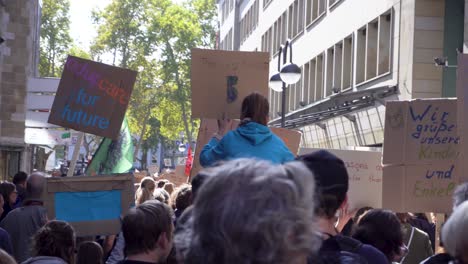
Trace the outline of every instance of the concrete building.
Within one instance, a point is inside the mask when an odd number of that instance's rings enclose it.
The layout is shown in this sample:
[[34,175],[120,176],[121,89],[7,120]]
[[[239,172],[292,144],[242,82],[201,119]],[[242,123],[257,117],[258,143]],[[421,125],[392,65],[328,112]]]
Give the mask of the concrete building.
[[[219,48],[226,50],[263,51],[270,53],[270,76],[277,72],[278,49],[290,38],[292,42],[294,63],[302,68],[302,78],[298,83],[289,86],[286,92],[286,127],[303,130],[302,147],[331,148],[347,148],[357,146],[380,147],[383,141],[383,130],[385,114],[385,100],[404,100],[416,98],[455,97],[455,68],[435,67],[434,57],[447,57],[449,65],[455,65],[457,52],[464,49],[464,39],[468,39],[465,14],[465,0],[459,0],[218,0],[220,24]],[[282,93],[270,90],[270,125],[279,126],[280,122]]]
[[28,77],[36,74],[37,70],[39,40],[40,16],[40,0],[0,0],[0,35],[1,39],[0,48],[0,179],[6,179],[12,176],[20,169],[28,171],[30,162],[28,146],[24,143],[27,83]]

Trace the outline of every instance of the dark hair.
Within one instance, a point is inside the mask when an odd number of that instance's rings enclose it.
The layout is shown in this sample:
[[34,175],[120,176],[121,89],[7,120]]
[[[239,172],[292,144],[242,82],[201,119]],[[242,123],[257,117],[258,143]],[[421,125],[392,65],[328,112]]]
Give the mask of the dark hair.
[[199,190],[203,184],[207,179],[209,177],[207,173],[205,171],[202,171],[197,174],[197,176],[196,174],[192,180],[191,184],[192,186],[192,201],[194,201],[197,195]]
[[39,230],[34,237],[33,246],[33,256],[46,256],[57,257],[62,259],[68,263],[73,263],[74,258],[75,242],[75,234],[74,230],[72,226],[66,222],[54,220],[47,223],[41,228]]
[[176,190],[175,203],[175,208],[182,211],[192,204],[192,189],[190,185],[183,185]]
[[267,125],[269,109],[269,103],[267,98],[260,94],[254,92],[243,99],[240,118],[242,120],[246,118],[250,118],[251,120],[255,122],[266,126]]
[[125,240],[125,254],[128,256],[142,253],[146,253],[156,248],[156,243],[163,232],[165,232],[169,240],[171,240],[172,228],[172,211],[169,206],[156,200],[150,200],[139,205],[135,208],[130,209],[128,213],[125,216],[122,223],[122,230]]
[[363,243],[371,245],[378,249],[385,254],[388,260],[392,261],[395,256],[400,254],[400,248],[403,244],[403,237],[402,228],[399,220],[395,214],[389,210],[373,209],[368,212],[361,218],[353,235],[353,237]]
[[81,243],[78,250],[76,264],[102,264],[103,262],[103,255],[104,255],[102,247],[97,243],[93,241],[86,241],[82,243]]
[[23,172],[24,171],[20,171],[16,173],[13,178],[13,182],[16,186],[16,184],[21,184],[26,182],[28,176],[27,173]]
[[301,161],[312,171],[316,181],[317,187],[316,195],[315,199],[317,203],[315,210],[317,216],[329,219],[334,218],[337,211],[346,199],[349,186],[349,176],[345,165],[343,161],[331,152],[324,150],[320,150],[315,152],[303,155],[297,157],[297,160]]
[[9,203],[9,195],[13,192],[15,191],[16,187],[13,183],[6,181],[5,181],[0,184],[0,194],[3,196],[5,204]]
[[157,182],[157,188],[163,188],[164,186],[168,181],[164,180],[161,180]]

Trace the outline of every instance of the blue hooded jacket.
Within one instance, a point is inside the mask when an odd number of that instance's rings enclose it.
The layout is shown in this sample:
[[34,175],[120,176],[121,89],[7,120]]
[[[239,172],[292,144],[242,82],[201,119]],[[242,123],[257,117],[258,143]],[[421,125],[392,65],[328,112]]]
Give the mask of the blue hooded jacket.
[[228,132],[219,142],[217,138],[212,138],[207,145],[205,145],[200,154],[200,164],[204,167],[211,166],[217,161],[237,159],[238,158],[255,158],[270,161],[275,164],[279,164],[294,160],[294,156],[279,137],[272,133],[268,127],[255,122],[250,122],[240,126],[235,130]]

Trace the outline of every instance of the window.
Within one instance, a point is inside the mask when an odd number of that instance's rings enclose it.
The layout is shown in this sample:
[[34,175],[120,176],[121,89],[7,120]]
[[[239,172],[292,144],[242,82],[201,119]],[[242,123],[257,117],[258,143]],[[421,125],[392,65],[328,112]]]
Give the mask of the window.
[[256,0],[248,10],[246,14],[244,16],[240,21],[240,34],[241,44],[248,38],[257,27],[258,25],[258,10],[259,0]]
[[391,59],[392,23],[392,13],[391,10],[372,21],[360,29],[357,34],[356,83],[358,84],[373,79],[390,72]]
[[319,18],[325,13],[326,9],[326,0],[307,0],[306,5],[306,25],[309,25],[315,21]]
[[289,23],[288,32],[288,37],[292,39],[293,38],[297,36],[299,34],[303,32],[304,28],[304,1],[306,0],[295,0],[290,6],[288,10]]
[[331,47],[327,51],[327,66],[326,95],[328,96],[342,91],[348,88],[352,87],[351,77],[352,75],[352,59],[353,39],[352,35],[337,43]]
[[328,96],[332,95],[333,93],[333,64],[334,52],[334,48],[332,47],[327,50],[326,63],[326,88],[325,95]]
[[323,99],[323,88],[324,73],[323,68],[324,56],[325,55],[321,54],[311,60],[302,67],[302,75],[301,90],[301,94],[297,95],[298,106],[303,106],[314,102]]
[[264,9],[274,0],[263,0],[263,7]]
[[223,50],[233,50],[233,35],[232,28],[231,28],[228,33],[220,43],[220,49]]
[[379,17],[379,42],[378,40],[379,45],[378,50],[378,75],[384,74],[390,71],[390,65],[391,43],[391,26],[392,18],[390,14],[386,14]]
[[329,8],[333,7],[336,3],[340,2],[342,0],[329,0],[329,5],[328,3]]

